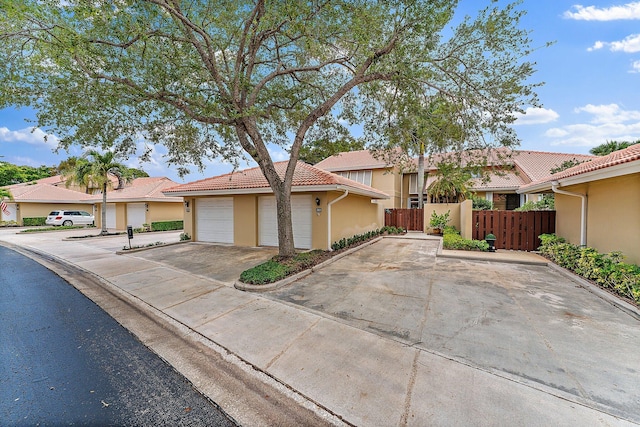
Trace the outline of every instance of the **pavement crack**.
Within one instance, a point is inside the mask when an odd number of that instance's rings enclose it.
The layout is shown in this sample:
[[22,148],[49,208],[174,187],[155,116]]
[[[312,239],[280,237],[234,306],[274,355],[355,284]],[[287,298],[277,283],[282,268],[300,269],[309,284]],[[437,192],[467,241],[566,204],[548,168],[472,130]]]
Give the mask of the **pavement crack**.
[[420,350],[416,349],[415,352],[408,384],[404,404],[404,410],[399,423],[400,426],[406,426],[408,422],[409,415],[411,408],[411,403],[413,391],[415,386],[418,366],[418,362],[420,354]]
[[264,370],[266,371],[285,353],[290,349],[294,342],[295,342],[313,328],[320,322],[321,318],[319,318],[315,321],[307,328],[290,341],[283,349],[266,364]]

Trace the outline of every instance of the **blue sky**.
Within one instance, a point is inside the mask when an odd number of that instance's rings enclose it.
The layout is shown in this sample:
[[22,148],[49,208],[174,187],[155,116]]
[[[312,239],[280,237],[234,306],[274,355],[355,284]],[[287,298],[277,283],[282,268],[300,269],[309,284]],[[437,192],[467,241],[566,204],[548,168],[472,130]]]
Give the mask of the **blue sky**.
[[[521,149],[571,153],[587,153],[590,148],[610,140],[635,141],[640,139],[640,1],[608,0],[594,0],[580,4],[573,1],[549,0],[525,0],[522,6],[527,12],[521,27],[532,30],[534,46],[542,46],[549,41],[556,41],[552,47],[538,49],[529,59],[537,63],[533,81],[546,83],[537,91],[544,108],[529,111],[516,122],[515,128],[521,140]],[[54,154],[57,136],[51,135],[45,140],[46,131],[32,127],[25,119],[34,118],[35,112],[28,109],[8,108],[0,111],[0,155],[0,159],[16,164],[33,166],[54,165],[71,155],[80,155],[82,151],[78,148]],[[208,161],[206,171],[199,172],[192,168],[192,173],[182,179],[177,176],[176,168],[167,166],[163,160],[163,147],[155,147],[151,162],[141,164],[133,157],[126,162],[131,166],[144,168],[151,176],[167,176],[179,182],[187,182],[228,172],[232,169],[230,165],[217,161]],[[471,13],[489,1],[461,0],[460,12]],[[287,158],[286,152],[277,147],[272,147],[273,160],[283,160]]]

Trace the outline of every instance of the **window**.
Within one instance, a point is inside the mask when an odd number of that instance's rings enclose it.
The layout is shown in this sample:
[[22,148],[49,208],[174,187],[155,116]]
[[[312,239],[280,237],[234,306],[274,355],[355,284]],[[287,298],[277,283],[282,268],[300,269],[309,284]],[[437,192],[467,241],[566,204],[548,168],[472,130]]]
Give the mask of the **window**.
[[357,171],[353,171],[337,172],[337,174],[344,177],[365,185],[371,186],[372,174],[372,170],[359,170]]

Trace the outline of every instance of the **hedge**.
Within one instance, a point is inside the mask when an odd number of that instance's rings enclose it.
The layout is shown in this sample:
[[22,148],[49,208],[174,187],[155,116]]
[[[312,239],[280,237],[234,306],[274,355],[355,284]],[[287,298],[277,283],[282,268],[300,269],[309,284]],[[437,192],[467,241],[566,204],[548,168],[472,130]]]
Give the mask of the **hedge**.
[[594,248],[580,246],[567,243],[564,239],[553,234],[544,234],[540,236],[542,244],[539,249],[542,254],[560,266],[566,268],[583,277],[591,280],[603,287],[612,289],[619,294],[630,298],[640,305],[640,266],[623,262],[624,255],[620,252],[611,252],[607,254],[601,254]]
[[45,224],[46,220],[46,217],[26,217],[28,218],[23,218],[23,225],[26,226],[42,226],[47,224]]
[[183,229],[183,220],[176,220],[172,221],[167,221],[151,222],[151,229],[154,231],[163,231],[178,230]]
[[332,250],[339,250],[344,249],[349,247],[371,239],[380,235],[385,235],[404,234],[405,230],[401,227],[389,226],[385,226],[380,229],[373,230],[362,234],[355,235],[349,238],[343,238],[338,241],[334,242],[331,246]]
[[452,226],[446,226],[443,231],[443,248],[450,250],[484,251],[489,251],[489,244],[483,240],[474,240],[462,238],[459,232]]

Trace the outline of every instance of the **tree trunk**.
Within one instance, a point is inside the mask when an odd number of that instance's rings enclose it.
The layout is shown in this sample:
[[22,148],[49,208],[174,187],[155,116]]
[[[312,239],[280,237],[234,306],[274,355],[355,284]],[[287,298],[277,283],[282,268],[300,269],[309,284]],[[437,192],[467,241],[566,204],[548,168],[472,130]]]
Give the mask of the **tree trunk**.
[[422,209],[424,205],[424,180],[425,182],[424,175],[424,147],[421,143],[421,148],[419,153],[418,162],[417,191],[418,189],[418,208]]
[[107,183],[103,183],[102,194],[102,198],[101,221],[101,227],[102,229],[101,234],[104,235],[108,234],[106,220],[107,214],[106,216],[107,206]]
[[283,185],[276,191],[274,193],[276,200],[277,216],[278,240],[279,256],[287,258],[295,256],[295,244],[293,234],[291,203],[291,192],[285,190]]

